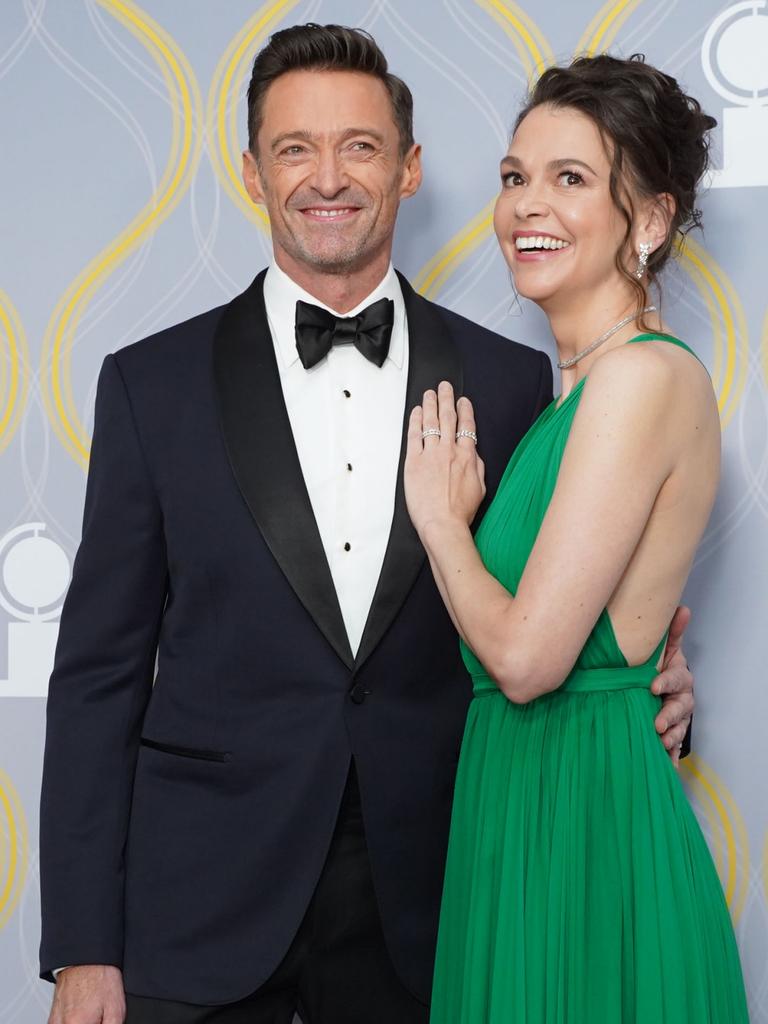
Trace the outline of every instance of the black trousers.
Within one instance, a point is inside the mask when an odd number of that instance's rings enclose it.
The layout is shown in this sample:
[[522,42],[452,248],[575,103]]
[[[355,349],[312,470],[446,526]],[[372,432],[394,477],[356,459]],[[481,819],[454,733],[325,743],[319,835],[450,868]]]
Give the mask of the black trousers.
[[304,1024],[427,1024],[430,1010],[404,988],[393,968],[385,946],[373,885],[365,838],[357,781],[353,764],[326,863],[304,919],[284,959],[270,979],[246,999],[221,1006],[206,1006],[128,995],[126,1024],[291,1024],[297,1012]]

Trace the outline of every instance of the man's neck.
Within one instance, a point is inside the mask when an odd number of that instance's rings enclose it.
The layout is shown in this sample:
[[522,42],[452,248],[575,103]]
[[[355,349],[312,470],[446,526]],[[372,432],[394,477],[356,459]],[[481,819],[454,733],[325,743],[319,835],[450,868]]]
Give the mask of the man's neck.
[[373,292],[385,277],[388,270],[390,259],[389,252],[376,257],[367,266],[346,272],[334,273],[322,273],[292,259],[282,252],[275,252],[275,262],[286,275],[304,290],[337,313],[344,314],[357,306]]

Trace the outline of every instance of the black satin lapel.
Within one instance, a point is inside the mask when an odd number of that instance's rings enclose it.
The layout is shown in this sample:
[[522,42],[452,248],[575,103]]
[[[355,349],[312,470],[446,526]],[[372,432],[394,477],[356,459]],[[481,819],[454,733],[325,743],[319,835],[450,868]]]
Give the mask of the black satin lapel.
[[416,293],[402,275],[399,275],[404,298],[408,325],[409,349],[409,367],[402,439],[392,526],[380,576],[355,662],[358,669],[376,647],[400,610],[426,557],[424,550],[407,512],[403,481],[403,470],[406,448],[407,425],[411,410],[420,403],[425,390],[436,387],[441,380],[451,381],[458,396],[463,390],[463,376],[460,356],[436,308]]
[[351,668],[353,659],[338,600],[301,469],[282,392],[277,364],[264,306],[262,272],[243,294],[234,299],[222,316],[214,341],[213,368],[224,440],[236,482],[270,550],[300,600],[344,663]]

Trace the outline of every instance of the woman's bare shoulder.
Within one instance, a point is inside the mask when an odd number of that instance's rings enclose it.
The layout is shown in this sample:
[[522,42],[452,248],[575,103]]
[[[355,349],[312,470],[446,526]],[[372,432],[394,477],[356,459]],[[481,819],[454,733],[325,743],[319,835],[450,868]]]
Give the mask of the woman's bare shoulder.
[[662,339],[650,338],[639,343],[625,344],[607,353],[595,362],[589,373],[585,388],[584,401],[586,405],[595,407],[626,406],[639,411],[643,409],[655,414],[668,407],[672,413],[682,405],[692,404],[712,407],[714,392],[708,371],[692,350]]

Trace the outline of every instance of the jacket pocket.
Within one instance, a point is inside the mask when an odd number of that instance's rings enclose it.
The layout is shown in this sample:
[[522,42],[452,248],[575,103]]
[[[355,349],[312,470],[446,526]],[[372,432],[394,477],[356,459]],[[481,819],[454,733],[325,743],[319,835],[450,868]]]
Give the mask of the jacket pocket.
[[229,762],[231,758],[231,752],[187,747],[163,743],[143,737],[139,740],[142,746],[162,752],[178,756],[201,760],[216,762]]

